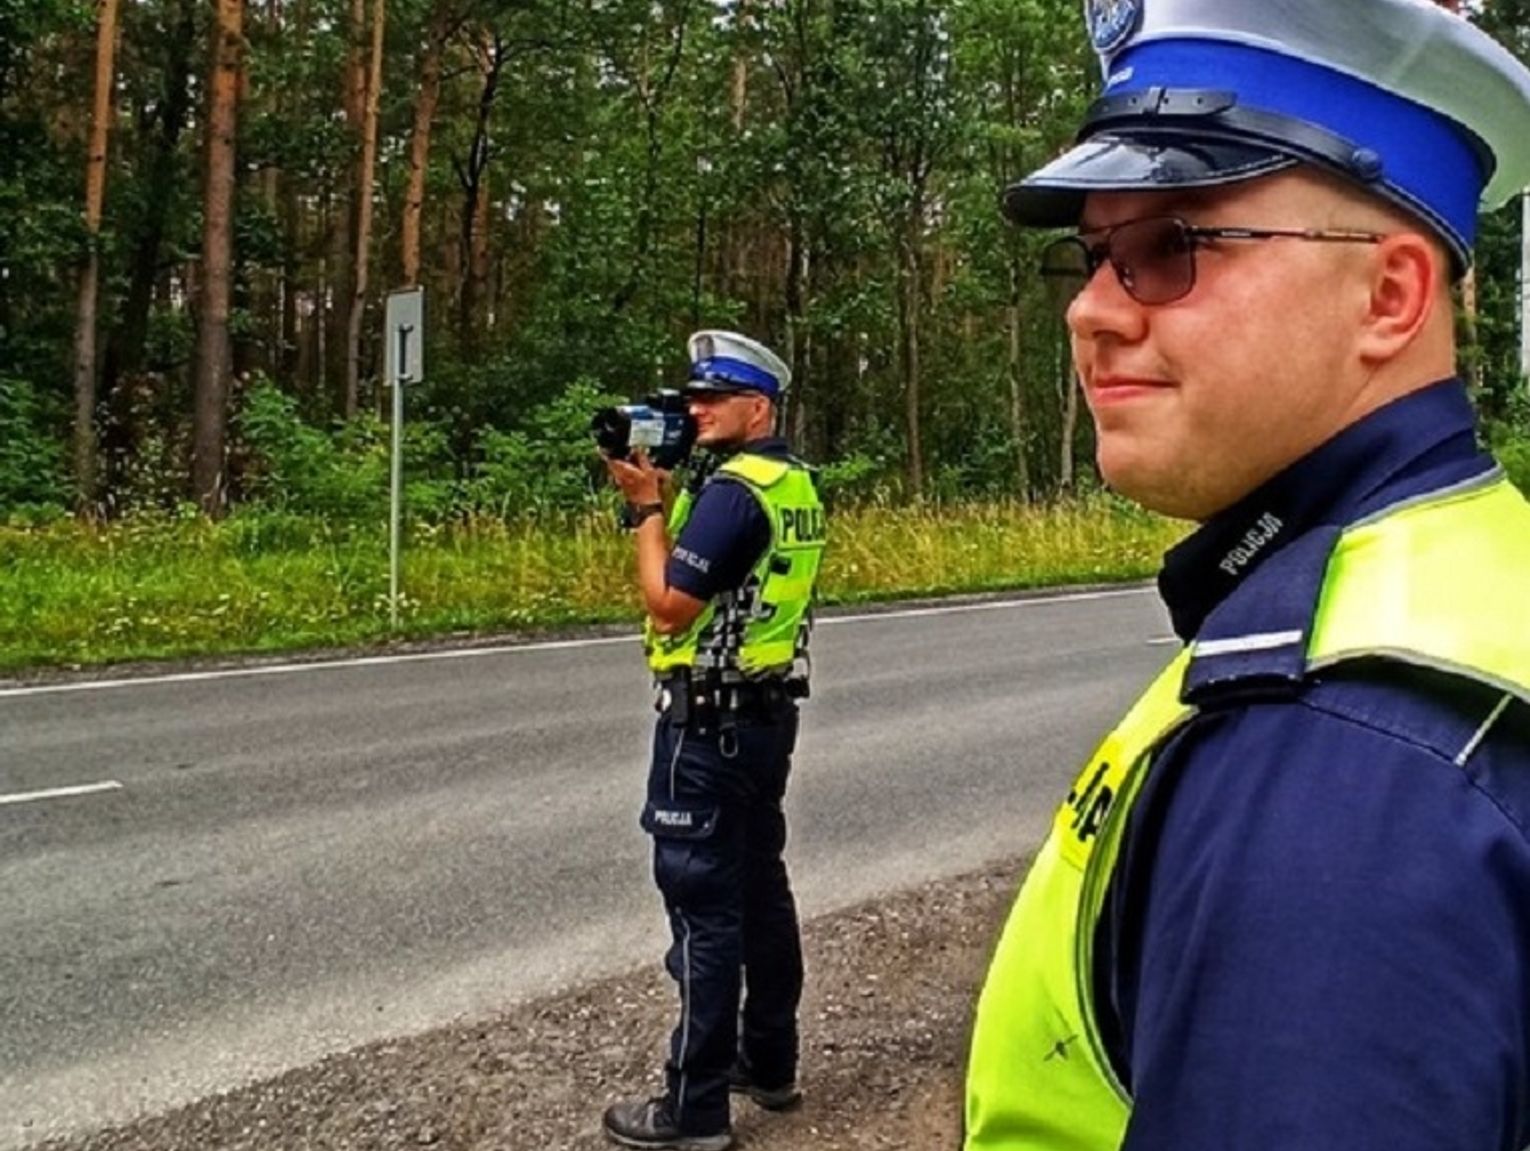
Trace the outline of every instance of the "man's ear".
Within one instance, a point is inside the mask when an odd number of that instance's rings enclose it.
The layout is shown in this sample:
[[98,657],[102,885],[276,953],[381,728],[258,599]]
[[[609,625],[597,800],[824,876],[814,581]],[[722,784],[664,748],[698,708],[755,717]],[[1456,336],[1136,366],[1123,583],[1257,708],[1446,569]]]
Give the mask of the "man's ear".
[[1388,362],[1412,344],[1440,305],[1444,296],[1446,256],[1437,243],[1420,233],[1405,231],[1388,235],[1378,243],[1369,260],[1369,295],[1359,349],[1362,359],[1374,363]]

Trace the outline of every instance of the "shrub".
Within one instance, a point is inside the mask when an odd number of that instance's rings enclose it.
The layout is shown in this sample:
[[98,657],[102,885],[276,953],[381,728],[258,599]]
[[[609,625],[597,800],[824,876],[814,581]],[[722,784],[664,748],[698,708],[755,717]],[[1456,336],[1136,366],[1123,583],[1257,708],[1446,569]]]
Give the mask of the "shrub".
[[305,423],[298,415],[296,400],[265,381],[248,389],[238,419],[238,430],[250,458],[244,479],[252,499],[270,507],[302,510],[348,521],[385,511],[388,473],[386,447],[372,429],[358,421],[334,438]]
[[1494,449],[1495,455],[1506,471],[1510,480],[1523,492],[1530,497],[1530,438],[1509,438],[1501,441]]
[[894,497],[902,479],[894,474],[894,469],[885,458],[858,451],[829,462],[816,469],[819,492],[827,505],[836,506],[889,502]]
[[597,409],[626,401],[603,392],[598,382],[583,376],[556,398],[531,410],[521,426],[508,432],[488,427],[477,437],[479,459],[468,487],[468,501],[478,511],[508,519],[527,514],[572,511],[600,504],[606,487],[589,432],[590,418]]
[[0,375],[0,516],[20,521],[51,518],[65,513],[70,496],[62,442],[55,436],[34,388],[27,381]]

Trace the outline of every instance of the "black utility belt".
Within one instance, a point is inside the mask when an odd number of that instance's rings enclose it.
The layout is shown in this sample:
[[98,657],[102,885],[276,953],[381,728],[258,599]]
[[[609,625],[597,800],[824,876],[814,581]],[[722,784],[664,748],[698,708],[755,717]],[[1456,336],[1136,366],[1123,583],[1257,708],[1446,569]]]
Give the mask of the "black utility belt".
[[698,676],[685,668],[657,677],[658,696],[655,709],[670,714],[675,723],[684,723],[694,715],[769,716],[776,714],[790,702],[808,696],[808,681],[802,678],[785,678],[725,680],[711,676]]

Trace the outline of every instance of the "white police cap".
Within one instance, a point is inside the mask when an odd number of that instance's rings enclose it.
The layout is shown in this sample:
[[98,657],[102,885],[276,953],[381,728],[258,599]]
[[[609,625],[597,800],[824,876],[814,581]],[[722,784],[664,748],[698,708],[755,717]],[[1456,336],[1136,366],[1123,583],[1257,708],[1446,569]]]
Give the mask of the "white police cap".
[[1005,191],[1005,211],[1017,223],[1041,227],[1074,224],[1088,190],[1146,191],[1228,184],[1307,162],[1337,173],[1420,216],[1446,241],[1463,266],[1469,261],[1479,203],[1494,208],[1530,184],[1530,72],[1482,30],[1430,0],[1085,0],[1086,22],[1105,74],[1104,93],[1091,107],[1073,149]]
[[719,330],[701,330],[689,336],[688,347],[691,364],[689,380],[685,390],[689,392],[719,392],[758,391],[776,401],[785,391],[791,379],[790,369],[777,355],[760,342],[735,332]]

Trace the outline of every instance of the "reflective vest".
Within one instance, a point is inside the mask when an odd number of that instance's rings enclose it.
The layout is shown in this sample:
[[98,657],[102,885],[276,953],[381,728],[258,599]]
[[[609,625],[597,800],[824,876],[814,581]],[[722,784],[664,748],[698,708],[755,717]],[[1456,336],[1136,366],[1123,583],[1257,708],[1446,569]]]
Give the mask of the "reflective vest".
[[[683,666],[750,677],[785,674],[806,648],[810,606],[826,538],[824,510],[808,469],[799,462],[740,452],[721,464],[710,483],[724,476],[741,483],[755,496],[770,522],[771,541],[740,587],[716,595],[682,634],[660,635],[649,620],[645,628],[645,649],[650,667],[659,675]],[[689,517],[694,500],[687,491],[676,502],[667,525],[671,539],[676,538]]]
[[[1157,750],[1196,714],[1181,698],[1182,683],[1198,653],[1194,643],[1172,661],[1097,750],[1067,796],[1017,898],[999,942],[977,1008],[966,1089],[966,1151],[1104,1151],[1120,1147],[1132,1101],[1109,1065],[1091,996],[1095,933],[1130,813]],[[1496,472],[1492,477],[1426,496],[1345,530],[1330,557],[1305,649],[1308,672],[1347,660],[1381,656],[1459,674],[1530,702],[1530,504]]]

